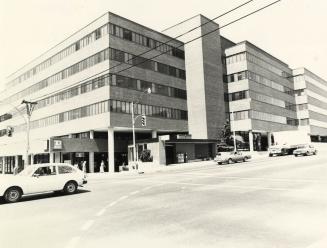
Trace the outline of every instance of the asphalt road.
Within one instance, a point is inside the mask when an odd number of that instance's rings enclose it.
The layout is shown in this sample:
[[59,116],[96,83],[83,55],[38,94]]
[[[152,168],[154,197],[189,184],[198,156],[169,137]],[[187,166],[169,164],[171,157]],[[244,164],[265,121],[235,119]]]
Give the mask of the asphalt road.
[[293,156],[268,158],[249,162],[217,166],[214,162],[196,166],[188,166],[182,169],[164,171],[153,173],[90,176],[88,185],[77,194],[68,196],[50,194],[27,197],[22,202],[14,204],[0,204],[0,248],[7,248],[51,248],[146,247],[193,248],[211,247],[234,248],[264,248],[268,247],[293,248],[327,248],[327,154],[321,153],[315,156],[293,158]]

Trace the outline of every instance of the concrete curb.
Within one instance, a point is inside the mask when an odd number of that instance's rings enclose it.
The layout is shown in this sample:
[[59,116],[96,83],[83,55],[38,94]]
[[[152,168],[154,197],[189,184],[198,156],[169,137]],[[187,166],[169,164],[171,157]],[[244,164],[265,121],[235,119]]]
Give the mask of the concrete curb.
[[[114,178],[118,178],[132,176],[136,176],[144,173],[148,174],[161,172],[172,171],[177,171],[187,169],[192,169],[217,165],[215,161],[214,160],[211,160],[207,161],[202,161],[187,163],[177,164],[173,164],[166,166],[153,166],[146,168],[146,165],[140,166],[139,170],[137,171],[134,170],[130,171],[124,171],[117,173],[110,173],[106,172],[102,173],[91,173],[87,175],[89,180],[90,179],[95,179]],[[250,161],[252,160],[258,161],[266,159],[268,157],[268,153],[267,152],[259,155],[251,154],[252,157]]]

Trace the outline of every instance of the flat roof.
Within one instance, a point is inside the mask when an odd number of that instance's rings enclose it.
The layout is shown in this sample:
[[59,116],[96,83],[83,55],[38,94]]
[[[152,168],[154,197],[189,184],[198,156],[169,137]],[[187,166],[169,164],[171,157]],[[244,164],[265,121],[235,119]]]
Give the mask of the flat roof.
[[236,44],[237,45],[243,44],[248,45],[252,47],[257,50],[258,50],[262,53],[282,64],[285,66],[289,67],[290,66],[286,63],[277,58],[264,50],[255,45],[247,40],[243,40],[245,41],[242,41]]

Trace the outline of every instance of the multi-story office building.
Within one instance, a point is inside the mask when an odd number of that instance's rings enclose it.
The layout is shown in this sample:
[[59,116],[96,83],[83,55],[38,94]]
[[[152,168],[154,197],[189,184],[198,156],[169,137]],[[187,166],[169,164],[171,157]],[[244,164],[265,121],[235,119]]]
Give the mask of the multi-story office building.
[[250,147],[243,147],[252,150],[265,150],[271,143],[271,134],[278,131],[297,130],[297,117],[295,105],[292,71],[288,65],[247,41],[243,41],[225,50],[227,74],[225,78],[228,88],[226,99],[229,103],[229,111],[231,115],[231,128],[236,131],[237,136],[243,143]]
[[[288,65],[247,41],[237,44],[219,35],[219,25],[200,15],[193,18],[186,26],[180,25],[160,33],[111,13],[106,13],[8,77],[6,88],[0,95],[0,172],[11,172],[14,165],[21,165],[26,148],[27,118],[22,100],[36,101],[30,120],[30,134],[29,163],[52,162],[87,163],[87,172],[98,172],[101,161],[105,162],[110,171],[117,171],[117,165],[133,160],[132,144],[132,105],[136,115],[147,115],[146,126],[141,126],[139,117],[135,125],[138,151],[152,147],[154,160],[164,164],[176,162],[176,155],[187,155],[188,159],[208,158],[214,155],[213,146],[220,134],[227,119],[231,119],[231,129],[235,130],[239,148],[258,151],[266,149],[272,142],[274,132],[304,129],[310,134],[313,140],[326,141],[327,133],[326,101],[327,82],[305,69],[292,70]],[[165,138],[160,141],[157,134],[183,134],[183,140]],[[171,38],[191,29],[195,29],[180,41]],[[150,87],[151,95],[145,93]]]
[[304,68],[293,69],[294,83],[294,92],[296,104],[297,112],[297,116],[299,125],[299,129],[305,130],[310,136],[312,141],[319,142],[327,142],[327,82],[318,76],[308,70]]
[[[2,171],[10,172],[14,164],[21,164],[26,148],[26,128],[27,120],[21,100],[37,101],[30,122],[30,163],[48,162],[48,161],[77,163],[87,161],[87,172],[97,171],[102,160],[114,171],[115,164],[127,163],[127,147],[132,138],[132,127],[131,110],[133,101],[136,115],[147,115],[147,126],[141,128],[140,117],[136,121],[135,126],[137,139],[156,137],[158,133],[187,133],[187,114],[185,68],[183,43],[178,41],[170,41],[169,45],[163,44],[172,38],[111,13],[106,13],[8,77],[6,88],[0,95],[1,106],[0,129],[0,162]],[[12,128],[12,137],[6,136],[8,127]],[[150,87],[151,95],[143,94]],[[160,54],[159,58],[148,59]]]

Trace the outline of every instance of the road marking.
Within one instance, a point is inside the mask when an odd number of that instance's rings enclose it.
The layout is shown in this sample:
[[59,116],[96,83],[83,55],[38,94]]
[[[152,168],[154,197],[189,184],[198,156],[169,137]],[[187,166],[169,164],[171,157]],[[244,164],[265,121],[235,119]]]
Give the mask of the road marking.
[[103,208],[103,209],[99,211],[96,215],[98,217],[104,214],[106,210],[106,208]]
[[134,195],[139,193],[141,191],[133,191],[135,192],[131,192],[130,195]]
[[77,237],[73,237],[66,246],[66,248],[72,248],[76,247],[76,246],[79,241],[81,237],[79,236],[75,236]]
[[126,195],[121,197],[116,201],[121,201],[126,199],[127,198],[129,197]]
[[81,228],[82,231],[86,231],[87,230],[94,224],[94,220],[90,220],[86,222],[85,223]]
[[108,205],[107,206],[107,207],[111,207],[117,204],[117,201],[115,201],[113,202]]

